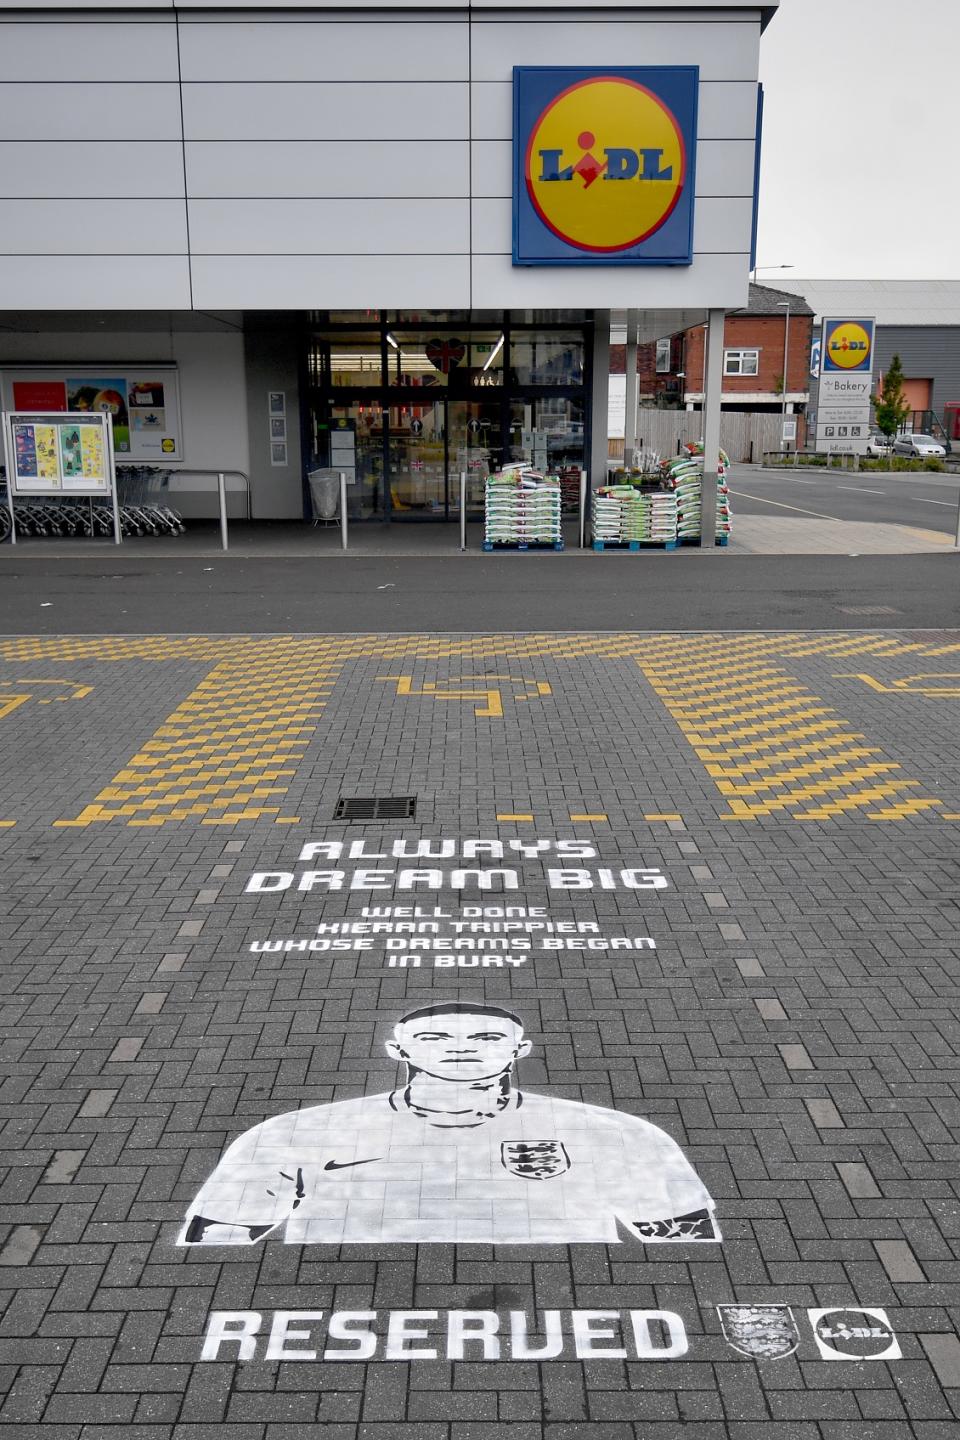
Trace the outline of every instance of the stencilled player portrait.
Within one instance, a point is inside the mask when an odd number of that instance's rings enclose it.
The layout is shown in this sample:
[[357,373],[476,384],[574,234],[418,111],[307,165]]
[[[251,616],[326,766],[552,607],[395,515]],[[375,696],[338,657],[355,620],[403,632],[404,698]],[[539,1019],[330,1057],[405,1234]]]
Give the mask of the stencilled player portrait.
[[275,1238],[290,1243],[445,1243],[524,1244],[720,1242],[712,1197],[676,1142],[662,1129],[641,1116],[528,1090],[519,1084],[518,1063],[533,1050],[520,1015],[480,1001],[430,1004],[398,1018],[385,1049],[399,1064],[397,1088],[384,1093],[303,1108],[274,1116],[246,1131],[231,1144],[191,1204],[178,1242],[183,1245],[251,1245]]

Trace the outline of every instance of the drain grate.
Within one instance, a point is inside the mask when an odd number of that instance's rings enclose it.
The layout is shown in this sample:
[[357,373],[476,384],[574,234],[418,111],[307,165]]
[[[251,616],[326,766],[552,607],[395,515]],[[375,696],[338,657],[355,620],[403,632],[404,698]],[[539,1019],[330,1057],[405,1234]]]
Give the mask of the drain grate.
[[341,796],[338,800],[333,817],[338,820],[362,820],[415,819],[417,801],[415,796],[387,797],[347,797]]

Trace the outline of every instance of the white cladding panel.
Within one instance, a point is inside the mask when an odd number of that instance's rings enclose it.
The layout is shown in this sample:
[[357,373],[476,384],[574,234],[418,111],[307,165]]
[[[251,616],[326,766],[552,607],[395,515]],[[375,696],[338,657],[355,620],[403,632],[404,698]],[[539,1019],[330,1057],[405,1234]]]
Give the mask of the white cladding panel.
[[347,135],[351,141],[461,139],[469,138],[469,84],[432,79],[379,86],[358,81],[225,84],[193,83],[183,85],[183,123],[186,139],[202,141],[327,141],[339,146]]
[[0,144],[0,197],[86,197],[109,198],[166,197],[178,199],[181,210],[183,206],[183,154],[181,142],[156,140],[149,143],[149,157],[145,153],[144,141],[107,140],[104,147],[105,163],[94,160],[89,141],[42,141],[26,145]]
[[[118,256],[179,254],[187,255],[186,218],[184,200],[52,199],[14,200],[0,198],[0,253],[23,255],[61,254]],[[152,297],[148,266],[142,266],[143,281],[139,308],[144,308],[144,299]]]
[[[750,243],[760,9],[638,5],[619,16],[608,8],[453,9],[323,11],[180,13],[179,48],[173,16],[115,6],[108,19],[36,13],[31,21],[0,18],[0,135],[9,141],[0,152],[0,249],[19,257],[3,266],[6,304],[43,310],[70,303],[63,286],[74,258],[79,280],[96,273],[103,308],[190,305],[201,307],[261,308],[611,307],[632,304],[732,307],[745,302]],[[514,65],[699,65],[701,78],[693,266],[685,267],[513,267],[511,263],[512,69]]]
[[628,21],[601,13],[584,20],[488,20],[476,17],[472,26],[471,64],[473,81],[503,80],[511,65],[643,66],[699,64],[702,80],[727,81],[757,80],[759,55],[759,23],[739,18],[735,20]]
[[39,310],[96,310],[191,309],[190,275],[187,257],[151,255],[146,261],[140,254],[52,255],[38,253],[6,256],[0,264],[0,310],[29,308]]
[[75,20],[0,21],[0,81],[84,82],[143,81],[176,81],[178,77],[176,30],[172,17],[160,19],[140,17],[131,23]]
[[203,309],[297,309],[309,308],[370,309],[413,306],[429,309],[464,308],[470,307],[470,260],[469,256],[323,255],[283,257],[238,256],[194,257],[191,269],[195,307]]
[[366,199],[283,199],[266,206],[255,200],[190,200],[189,212],[192,255],[208,254],[305,255],[382,255],[385,251],[405,255],[422,255],[428,243],[433,254],[469,254],[469,199],[452,200]]
[[430,162],[417,163],[421,148],[404,141],[312,142],[303,140],[279,146],[274,142],[253,141],[243,144],[191,141],[186,142],[187,192],[192,196],[236,198],[293,197],[421,198],[469,196],[468,142],[464,141],[439,141],[430,146]]
[[[100,141],[114,145],[118,130],[118,117],[122,117],[122,140],[176,141],[179,146],[181,136],[179,86],[172,80],[143,85],[128,82],[74,83],[26,82],[0,83],[0,140],[57,141]],[[0,45],[4,39],[4,28],[0,24]]]
[[308,22],[275,20],[204,23],[186,20],[180,27],[182,77],[184,81],[359,81],[371,86],[398,81],[467,80],[469,76],[469,27],[465,19],[386,22],[376,19],[345,22],[319,18]]

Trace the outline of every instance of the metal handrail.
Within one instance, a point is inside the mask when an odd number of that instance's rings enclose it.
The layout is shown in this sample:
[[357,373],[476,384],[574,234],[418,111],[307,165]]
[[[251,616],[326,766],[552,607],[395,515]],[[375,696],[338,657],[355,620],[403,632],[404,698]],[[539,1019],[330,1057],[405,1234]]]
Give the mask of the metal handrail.
[[171,476],[207,475],[216,478],[221,475],[241,478],[243,482],[246,502],[246,513],[244,518],[248,521],[252,519],[251,481],[247,473],[236,468],[216,469],[197,468],[185,464],[182,469],[169,467]]

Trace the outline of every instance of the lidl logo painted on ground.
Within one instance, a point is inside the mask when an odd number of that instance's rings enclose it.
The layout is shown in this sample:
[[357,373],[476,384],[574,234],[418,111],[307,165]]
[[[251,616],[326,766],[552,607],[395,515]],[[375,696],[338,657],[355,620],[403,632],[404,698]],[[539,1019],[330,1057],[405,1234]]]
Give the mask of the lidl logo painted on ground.
[[693,209],[692,163],[696,137],[697,68],[691,67],[588,70],[567,68],[515,67],[515,110],[514,261],[518,264],[690,264]]

